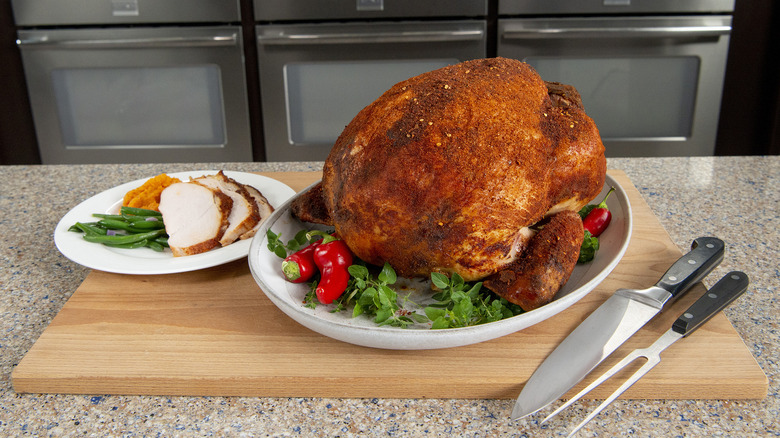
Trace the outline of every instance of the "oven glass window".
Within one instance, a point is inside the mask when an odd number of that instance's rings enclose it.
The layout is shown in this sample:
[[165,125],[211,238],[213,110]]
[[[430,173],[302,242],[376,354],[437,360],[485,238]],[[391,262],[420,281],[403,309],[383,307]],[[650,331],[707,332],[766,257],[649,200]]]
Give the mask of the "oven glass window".
[[544,80],[560,82],[575,86],[580,94],[587,113],[594,119],[604,140],[662,138],[683,140],[691,135],[695,97],[700,63],[697,57],[673,57],[619,58],[554,58],[536,57],[524,59],[536,69]]
[[333,143],[341,133],[344,128],[360,110],[372,102],[393,85],[410,77],[445,66],[457,63],[458,59],[429,59],[423,60],[366,61],[346,62],[294,63],[286,65],[284,69],[285,87],[287,103],[288,136],[291,144]]
[[65,147],[139,147],[163,145],[210,146],[225,144],[224,108],[219,67],[212,65],[179,67],[135,68],[58,69],[52,72],[53,86]]

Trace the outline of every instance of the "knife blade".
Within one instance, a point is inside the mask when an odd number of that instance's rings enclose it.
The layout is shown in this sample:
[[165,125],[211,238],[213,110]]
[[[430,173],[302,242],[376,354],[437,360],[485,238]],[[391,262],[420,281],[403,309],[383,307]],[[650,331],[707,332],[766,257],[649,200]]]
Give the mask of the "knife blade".
[[549,415],[541,422],[542,424],[568,407],[593,389],[612,377],[629,364],[640,358],[648,359],[643,366],[639,369],[570,432],[569,437],[572,436],[660,362],[660,353],[680,339],[688,336],[715,315],[720,312],[745,292],[749,284],[749,278],[744,272],[732,271],[725,276],[695,302],[673,323],[671,328],[660,337],[649,347],[635,350],[583,390]]
[[542,363],[525,384],[515,403],[511,416],[515,420],[532,414],[561,397],[584,378],[587,374],[663,309],[664,305],[682,295],[719,265],[723,258],[725,243],[716,237],[699,237],[694,240],[690,251],[675,262],[654,286],[643,290],[619,289],[605,302],[587,317]]

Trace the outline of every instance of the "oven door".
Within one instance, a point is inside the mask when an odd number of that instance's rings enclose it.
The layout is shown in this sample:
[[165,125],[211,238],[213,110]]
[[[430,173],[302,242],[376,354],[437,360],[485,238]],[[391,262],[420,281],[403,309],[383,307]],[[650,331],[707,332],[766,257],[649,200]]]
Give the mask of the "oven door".
[[694,156],[713,155],[714,151],[728,47],[731,18],[727,16],[705,16],[701,17],[644,17],[529,19],[500,19],[497,55],[526,61],[536,69],[544,80],[566,83],[575,86],[581,95],[586,111],[596,122],[605,145],[607,156]]
[[18,32],[40,152],[43,163],[108,163],[210,161],[252,161],[244,68],[239,27],[146,28],[27,30]]
[[480,20],[446,22],[395,22],[294,25],[261,25],[257,27],[265,149],[268,161],[297,161],[324,160],[343,129],[359,111],[396,83],[421,73],[465,60],[484,57],[486,24]]

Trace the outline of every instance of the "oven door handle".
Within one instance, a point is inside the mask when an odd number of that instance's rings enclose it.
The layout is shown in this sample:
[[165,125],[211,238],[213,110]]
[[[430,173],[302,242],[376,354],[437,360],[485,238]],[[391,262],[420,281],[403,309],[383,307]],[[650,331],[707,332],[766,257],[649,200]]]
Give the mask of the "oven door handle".
[[697,37],[716,37],[727,35],[731,32],[731,26],[725,25],[716,25],[712,26],[681,26],[647,27],[603,27],[589,28],[585,27],[531,28],[517,28],[507,27],[502,33],[502,37],[506,39],[539,39],[562,38],[622,38],[626,37],[635,38],[674,38]]
[[17,39],[16,43],[19,47],[36,49],[123,49],[173,47],[209,47],[236,46],[238,42],[238,36],[235,32],[231,34],[200,36],[163,37],[117,39],[100,39],[70,40],[66,39],[58,40],[51,39],[47,36],[22,39]]
[[260,34],[257,38],[259,43],[269,45],[327,44],[355,44],[421,42],[473,41],[483,39],[485,32],[481,29],[465,29],[461,30],[435,31],[384,32],[368,33],[286,33]]

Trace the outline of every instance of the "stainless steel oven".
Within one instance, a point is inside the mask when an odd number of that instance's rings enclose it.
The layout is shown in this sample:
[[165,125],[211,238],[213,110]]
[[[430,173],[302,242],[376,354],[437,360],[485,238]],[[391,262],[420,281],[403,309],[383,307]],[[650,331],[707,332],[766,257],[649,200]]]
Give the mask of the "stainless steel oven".
[[525,60],[536,69],[545,80],[573,84],[581,94],[586,110],[599,127],[608,156],[690,156],[713,155],[715,144],[734,2],[728,0],[499,0],[497,55]]
[[257,22],[258,60],[262,97],[263,128],[266,157],[269,161],[324,160],[341,131],[360,110],[397,82],[418,74],[462,61],[486,56],[487,26],[486,20],[487,2],[468,0],[429,0],[422,2],[415,0],[340,0],[328,2],[313,0],[255,0],[255,13]]
[[21,50],[41,158],[44,163],[178,162],[183,161],[252,161],[252,152],[238,0],[83,0],[78,3],[48,0],[14,0],[13,5],[18,31],[18,45]]

